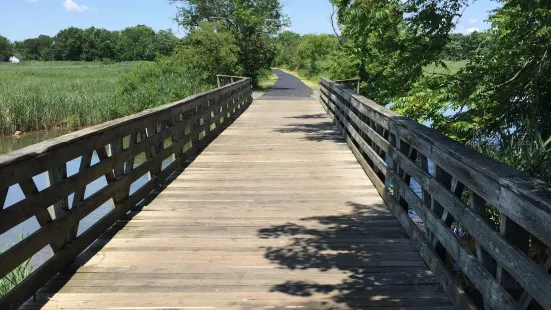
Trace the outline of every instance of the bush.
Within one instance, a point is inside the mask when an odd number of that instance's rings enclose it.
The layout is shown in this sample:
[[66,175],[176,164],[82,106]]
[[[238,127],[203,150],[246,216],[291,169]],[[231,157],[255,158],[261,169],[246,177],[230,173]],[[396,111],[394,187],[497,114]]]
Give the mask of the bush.
[[216,87],[216,74],[240,75],[242,70],[238,63],[238,48],[232,35],[226,31],[221,23],[201,23],[200,28],[192,30],[181,47],[172,55],[151,63],[145,63],[138,66],[132,71],[120,78],[114,114],[120,116],[132,114],[167,103],[182,99],[193,94]]
[[213,86],[207,84],[191,75],[185,65],[185,60],[178,57],[168,57],[152,63],[145,63],[138,65],[135,69],[121,77],[118,87],[113,114],[119,117],[136,113],[151,108],[185,98],[192,94],[207,90]]

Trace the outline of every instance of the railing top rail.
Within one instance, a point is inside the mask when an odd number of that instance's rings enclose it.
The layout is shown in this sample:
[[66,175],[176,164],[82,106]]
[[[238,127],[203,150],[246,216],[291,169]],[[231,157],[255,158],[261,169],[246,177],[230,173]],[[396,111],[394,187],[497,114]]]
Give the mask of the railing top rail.
[[248,77],[239,76],[225,75],[223,75],[219,74],[215,76],[220,77],[234,78],[247,79]]
[[[232,90],[236,85],[225,85],[216,89],[200,93],[175,102],[166,104],[137,113],[83,129],[55,138],[51,139],[23,148],[19,149],[7,154],[0,155],[0,169],[24,160],[36,157],[42,154],[65,146],[69,144],[78,142],[82,140],[117,128],[136,121],[150,117],[162,112],[169,111],[174,108],[178,109],[185,105],[191,104],[216,93],[220,94],[219,90],[223,89],[222,95]],[[239,81],[240,84],[251,79],[246,77]]]
[[362,80],[359,78],[353,78],[351,79],[338,80],[332,81],[336,83],[347,82],[354,82]]

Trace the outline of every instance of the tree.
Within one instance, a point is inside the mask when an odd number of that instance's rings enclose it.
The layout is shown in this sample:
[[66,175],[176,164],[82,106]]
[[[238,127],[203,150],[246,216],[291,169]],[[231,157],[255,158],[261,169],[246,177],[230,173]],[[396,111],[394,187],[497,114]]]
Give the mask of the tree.
[[239,75],[243,75],[243,69],[239,61],[239,47],[234,37],[225,27],[221,22],[201,22],[198,28],[192,29],[188,36],[184,39],[182,47],[176,50],[174,57],[181,59],[192,76],[204,83],[214,85],[216,81],[216,74]]
[[463,39],[461,42],[463,48],[463,52],[465,56],[464,59],[468,59],[477,55],[479,50],[484,49],[491,38],[489,32],[480,32],[476,31],[468,35],[463,37]]
[[110,31],[109,30],[92,27],[84,30],[84,42],[82,60],[89,61],[95,61],[105,59],[113,59],[117,58],[117,45],[119,38],[119,33]]
[[284,31],[274,38],[274,42],[276,49],[276,56],[274,60],[274,65],[277,66],[292,68],[296,69],[298,66],[298,56],[296,52],[297,47],[301,40],[301,35],[290,31]]
[[20,55],[24,58],[28,60],[52,60],[52,48],[54,40],[51,36],[41,35],[37,38],[27,39],[23,41],[16,44],[15,48]]
[[156,32],[151,28],[144,25],[139,25],[134,27],[128,27],[121,32],[117,48],[118,54],[121,60],[126,61],[143,60],[150,61],[155,60],[157,51],[156,46]]
[[86,42],[84,30],[75,27],[72,27],[62,30],[54,37],[54,41],[53,54],[55,60],[68,60],[75,61],[82,60],[84,50],[85,40]]
[[104,29],[100,29],[97,34],[97,43],[96,48],[98,52],[100,59],[108,59],[115,60],[119,58],[117,51],[118,44],[120,37],[120,31],[109,31]]
[[238,55],[239,49],[233,36],[221,23],[202,22],[199,26],[191,31],[174,53],[166,57],[161,57],[154,62],[142,63],[129,73],[124,75],[119,83],[115,115],[123,116],[183,98],[192,94],[216,87],[216,74],[241,74]]
[[[551,181],[551,173],[541,175],[540,171],[549,171],[549,158],[551,142],[545,143],[551,135],[551,64],[548,51],[551,47],[551,8],[548,2],[535,0],[501,0],[502,6],[490,15],[491,29],[484,32],[475,32],[469,36],[451,35],[449,31],[468,2],[460,0],[357,1],[349,0],[333,0],[339,10],[339,22],[344,38],[350,43],[361,62],[360,75],[365,83],[364,93],[383,104],[393,103],[393,108],[402,114],[423,121],[430,121],[432,127],[453,138],[545,180]],[[422,68],[430,63],[442,64],[442,60],[459,52],[457,43],[459,41],[468,64],[456,74],[423,74]]]
[[270,37],[276,35],[282,28],[288,24],[288,20],[281,10],[280,0],[259,0],[255,1],[245,0],[169,0],[179,6],[176,18],[179,24],[188,31],[197,28],[204,21],[221,21],[234,37],[239,47],[239,61],[246,75],[252,77],[255,84],[261,71],[269,68],[275,56],[274,47]]
[[342,35],[360,62],[358,75],[364,83],[363,91],[381,104],[385,105],[406,94],[410,91],[414,81],[418,80],[423,74],[423,67],[440,60],[441,54],[449,39],[450,32],[455,26],[456,18],[460,16],[460,10],[465,4],[463,0],[373,0],[367,1],[345,0],[331,0],[338,10],[337,16]]
[[444,47],[443,54],[443,58],[447,60],[456,61],[462,60],[466,59],[465,49],[464,45],[466,40],[465,35],[458,33],[450,35],[450,42]]
[[0,62],[7,61],[12,55],[12,48],[13,48],[11,43],[6,37],[0,36]]
[[157,49],[159,54],[163,56],[167,56],[171,54],[175,49],[179,42],[179,40],[174,34],[171,29],[167,29],[169,30],[161,30],[157,32]]
[[308,35],[303,36],[301,42],[298,44],[297,51],[300,63],[300,67],[306,69],[309,76],[315,76],[320,74],[320,61],[326,57],[338,48],[339,42],[335,36],[325,34],[319,35],[308,34]]

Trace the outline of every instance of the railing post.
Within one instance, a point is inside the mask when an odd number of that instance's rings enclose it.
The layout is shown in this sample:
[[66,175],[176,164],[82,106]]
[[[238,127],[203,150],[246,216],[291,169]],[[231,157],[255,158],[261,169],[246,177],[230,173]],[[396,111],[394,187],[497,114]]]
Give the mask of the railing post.
[[[67,167],[65,163],[50,169],[47,172],[47,185],[50,186],[62,181],[67,178]],[[51,220],[54,220],[64,215],[69,209],[68,197],[63,197],[60,201],[56,202],[52,207],[50,214]],[[69,242],[76,237],[77,230],[72,226],[68,231],[64,231],[61,239],[55,241],[51,244],[52,248],[55,252],[59,251],[67,242]],[[43,226],[44,222],[39,224]]]
[[361,81],[359,78],[357,81],[357,91],[356,91],[359,95],[360,93],[360,88],[361,84],[360,86],[361,82]]
[[220,76],[218,74],[217,77],[217,83],[219,89],[221,86]]

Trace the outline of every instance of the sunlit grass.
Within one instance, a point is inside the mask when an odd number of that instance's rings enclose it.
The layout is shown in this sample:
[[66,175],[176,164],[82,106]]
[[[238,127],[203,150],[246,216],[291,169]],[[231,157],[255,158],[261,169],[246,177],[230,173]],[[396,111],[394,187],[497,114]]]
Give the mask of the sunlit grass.
[[[3,296],[9,292],[22,281],[29,276],[32,271],[32,267],[30,265],[31,257],[29,259],[12,271],[3,278],[0,278],[0,297]],[[23,233],[21,232],[19,237],[19,241],[24,239]],[[2,248],[0,250],[0,254],[6,249]]]
[[259,83],[259,87],[262,91],[271,87],[276,83],[278,79],[277,75],[270,71],[270,73],[266,75],[268,76],[262,77],[260,79]]
[[440,66],[431,65],[424,68],[424,73],[428,75],[433,74],[454,74],[456,73],[462,68],[466,65],[467,61],[444,61],[445,65],[446,63],[447,68]]
[[91,125],[103,122],[112,118],[114,98],[116,94],[117,83],[121,75],[131,70],[137,64],[133,62],[105,65],[98,63],[70,62],[29,62],[17,65],[6,63],[0,65],[0,134],[8,135],[18,131],[24,132],[64,127],[74,128]]

